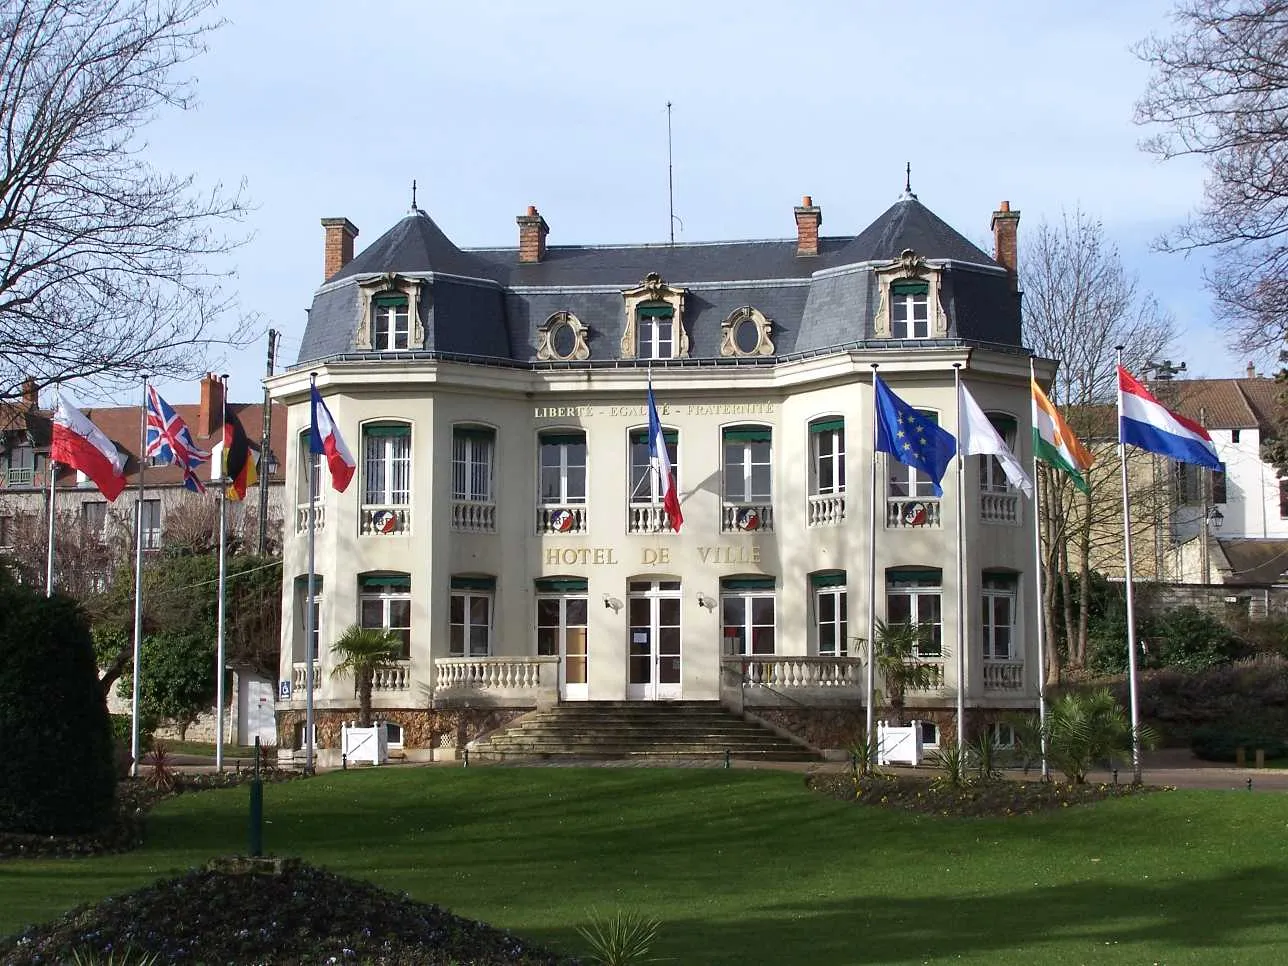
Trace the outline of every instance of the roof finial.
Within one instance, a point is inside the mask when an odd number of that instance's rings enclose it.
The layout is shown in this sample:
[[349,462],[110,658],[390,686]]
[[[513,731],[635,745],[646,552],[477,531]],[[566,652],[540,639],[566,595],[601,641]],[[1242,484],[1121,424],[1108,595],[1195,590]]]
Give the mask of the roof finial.
[[414,178],[411,185],[411,212],[414,213],[418,211],[416,198],[417,188],[417,183]]
[[900,197],[900,200],[916,200],[916,196],[911,190],[910,182],[911,176],[911,166],[910,162],[906,162],[905,173],[905,188],[903,193]]

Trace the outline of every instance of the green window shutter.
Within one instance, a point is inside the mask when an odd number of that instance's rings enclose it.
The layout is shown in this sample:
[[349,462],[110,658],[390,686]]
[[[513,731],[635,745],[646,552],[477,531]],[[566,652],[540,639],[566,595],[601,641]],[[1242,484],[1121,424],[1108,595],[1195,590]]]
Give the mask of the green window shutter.
[[495,439],[495,431],[488,428],[462,427],[456,427],[453,432],[455,437],[459,438],[483,441],[491,441]]
[[363,427],[364,434],[369,437],[403,437],[410,436],[411,432],[410,426],[406,424],[398,424],[388,423],[386,424],[371,424]]
[[[631,444],[648,445],[648,430],[635,430],[630,432],[630,440]],[[670,445],[678,445],[678,431],[664,429],[663,432],[664,441]]]
[[809,432],[816,433],[836,432],[844,430],[844,418],[835,418],[833,419],[827,419],[817,420],[809,424]]
[[[308,591],[308,575],[296,576],[295,582],[299,592],[303,594],[307,595]],[[314,597],[321,596],[323,589],[323,575],[314,574]]]
[[832,571],[823,571],[810,574],[811,585],[816,588],[837,587],[845,587],[846,583],[846,571],[834,570]]
[[1013,417],[1005,414],[987,413],[986,415],[989,421],[1003,438],[1010,434],[1014,439],[1018,428],[1018,421]]
[[721,583],[722,590],[750,590],[771,591],[775,589],[775,579],[771,577],[749,577],[747,578],[722,578]]
[[588,589],[588,581],[583,578],[543,578],[535,581],[536,591],[540,593],[586,593]]
[[640,306],[637,310],[638,317],[645,318],[672,318],[674,315],[674,309],[671,305],[653,306],[645,305],[647,306]]
[[382,293],[374,296],[372,300],[374,305],[382,307],[395,307],[406,308],[408,304],[408,299],[406,295],[391,293]]
[[586,440],[585,434],[578,433],[573,434],[542,433],[539,438],[541,445],[555,445],[584,444]]
[[887,569],[886,574],[887,585],[915,582],[919,584],[942,586],[942,569],[913,569]]
[[907,296],[926,295],[928,292],[928,284],[923,281],[912,281],[904,280],[902,281],[896,281],[891,284],[891,291],[894,296]]
[[491,591],[495,590],[496,579],[492,577],[475,577],[453,576],[450,581],[452,590],[472,590]]
[[771,442],[772,430],[765,427],[736,427],[724,429],[722,438],[727,442]]
[[382,587],[401,588],[410,588],[411,580],[410,575],[386,574],[365,574],[360,576],[360,586],[365,589]]

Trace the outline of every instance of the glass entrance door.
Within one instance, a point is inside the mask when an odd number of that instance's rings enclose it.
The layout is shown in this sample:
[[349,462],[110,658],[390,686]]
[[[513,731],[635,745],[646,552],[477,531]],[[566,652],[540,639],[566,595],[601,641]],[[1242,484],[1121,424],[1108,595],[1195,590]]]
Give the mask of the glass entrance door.
[[628,590],[628,679],[627,698],[631,700],[673,700],[681,697],[681,639],[680,616],[681,609],[680,582],[671,580],[631,581]]
[[588,699],[587,666],[587,649],[588,599],[585,594],[541,595],[537,599],[537,654],[545,656],[558,656],[560,660],[559,686],[561,701],[584,701]]

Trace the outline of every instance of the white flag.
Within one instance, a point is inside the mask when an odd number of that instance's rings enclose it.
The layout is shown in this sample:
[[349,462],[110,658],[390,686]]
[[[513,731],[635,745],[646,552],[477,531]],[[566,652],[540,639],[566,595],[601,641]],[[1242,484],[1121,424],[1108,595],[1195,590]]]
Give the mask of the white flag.
[[1032,482],[1015,456],[966,388],[963,382],[959,387],[959,400],[961,427],[961,437],[958,443],[961,455],[991,455],[998,459],[1010,484],[1023,491],[1030,498],[1034,495]]

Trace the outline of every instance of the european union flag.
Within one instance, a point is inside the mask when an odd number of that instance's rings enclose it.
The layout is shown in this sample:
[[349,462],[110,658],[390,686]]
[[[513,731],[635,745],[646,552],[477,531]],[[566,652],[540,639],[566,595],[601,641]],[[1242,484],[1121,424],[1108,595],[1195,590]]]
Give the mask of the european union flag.
[[891,455],[899,462],[925,472],[932,479],[935,496],[942,496],[941,481],[957,449],[955,437],[893,393],[874,372],[874,385],[877,426],[877,449]]

